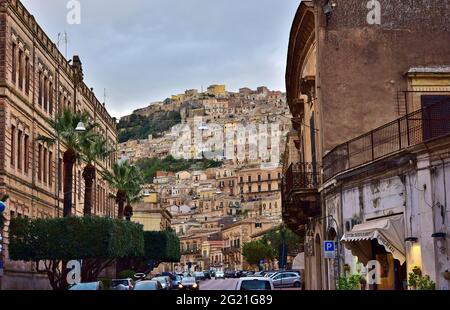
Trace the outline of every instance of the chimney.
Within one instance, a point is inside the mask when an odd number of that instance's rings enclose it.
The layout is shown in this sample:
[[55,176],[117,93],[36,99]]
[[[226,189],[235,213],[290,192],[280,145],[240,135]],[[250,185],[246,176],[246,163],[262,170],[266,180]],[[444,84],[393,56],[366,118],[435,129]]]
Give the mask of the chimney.
[[82,64],[80,59],[78,55],[74,55],[73,58],[72,63],[72,67],[74,71],[74,79],[77,84],[83,82],[84,75],[83,74]]

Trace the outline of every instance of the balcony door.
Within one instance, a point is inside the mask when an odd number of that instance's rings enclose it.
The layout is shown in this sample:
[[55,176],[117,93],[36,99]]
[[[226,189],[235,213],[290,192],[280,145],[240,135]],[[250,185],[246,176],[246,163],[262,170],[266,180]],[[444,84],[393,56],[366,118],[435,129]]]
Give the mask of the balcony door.
[[425,141],[448,134],[450,134],[450,96],[428,95],[423,95],[421,98],[421,103],[423,111],[422,113],[423,123],[422,122],[423,140]]

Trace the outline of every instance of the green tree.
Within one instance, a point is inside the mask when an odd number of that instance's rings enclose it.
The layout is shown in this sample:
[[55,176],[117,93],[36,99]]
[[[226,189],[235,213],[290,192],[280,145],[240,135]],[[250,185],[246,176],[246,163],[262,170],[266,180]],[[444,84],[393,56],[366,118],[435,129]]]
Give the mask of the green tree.
[[275,253],[272,247],[268,244],[262,240],[258,240],[256,241],[248,242],[243,245],[242,254],[244,258],[248,263],[252,265],[259,266],[261,260],[271,260],[275,257]]
[[77,132],[76,128],[79,123],[82,122],[86,125],[89,117],[87,112],[81,112],[73,113],[70,109],[66,108],[59,114],[57,116],[54,120],[50,118],[48,119],[51,129],[55,131],[56,138],[41,136],[37,139],[53,145],[59,138],[63,143],[65,149],[63,156],[63,161],[64,179],[63,183],[64,199],[63,216],[66,217],[72,215],[72,202],[73,168],[81,151],[81,142],[83,135],[88,134],[90,128],[94,128],[94,125],[89,125],[86,127],[87,131],[83,133]]
[[137,167],[129,164],[128,161],[125,161],[120,163],[115,163],[112,168],[112,171],[103,171],[102,174],[103,179],[108,182],[109,185],[116,190],[115,200],[118,205],[118,218],[123,219],[124,215],[124,205],[127,200],[127,197],[130,197],[132,193],[135,193],[137,187],[140,187],[142,182],[142,178],[140,173]]
[[92,133],[88,133],[83,135],[80,143],[81,149],[81,156],[83,160],[86,164],[83,170],[83,176],[85,183],[84,208],[83,212],[85,216],[90,216],[92,212],[92,201],[93,183],[96,177],[96,171],[95,162],[99,159],[104,159],[108,156],[114,152],[114,150],[109,148],[107,141],[104,137],[97,134]]
[[68,289],[66,279],[68,270],[66,269],[65,262],[71,260],[82,260],[82,282],[88,282],[95,281],[103,270],[110,265],[117,259],[136,257],[142,257],[144,253],[144,241],[142,225],[110,218],[90,217],[67,217],[63,218],[39,219],[15,218],[11,220],[9,230],[10,236],[9,253],[11,260],[31,262],[35,262],[37,271],[48,275],[51,286],[56,290]]
[[281,228],[277,230],[274,230],[266,234],[263,239],[267,242],[270,242],[270,245],[275,249],[279,249],[283,243],[284,244],[290,249],[293,249],[299,245],[299,238],[293,231],[288,228],[284,226],[281,226]]
[[[131,220],[132,214],[133,216],[133,211],[132,204],[138,203],[143,199],[142,190],[143,179],[141,173],[134,172],[136,179],[130,184],[130,188],[127,191],[126,196],[126,200],[127,204],[124,211],[124,214],[127,220]],[[136,169],[135,167],[136,171],[139,171]]]

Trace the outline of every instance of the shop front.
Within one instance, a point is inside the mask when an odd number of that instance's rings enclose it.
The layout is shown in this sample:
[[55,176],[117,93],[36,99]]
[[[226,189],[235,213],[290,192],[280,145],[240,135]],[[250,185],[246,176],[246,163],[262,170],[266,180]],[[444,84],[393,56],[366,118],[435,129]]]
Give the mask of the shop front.
[[373,283],[368,282],[368,288],[374,290],[407,290],[407,274],[405,240],[405,235],[404,214],[391,216],[370,220],[358,225],[355,225],[350,232],[345,233],[341,240],[344,245],[358,260],[358,262],[364,266],[375,266],[374,277]]

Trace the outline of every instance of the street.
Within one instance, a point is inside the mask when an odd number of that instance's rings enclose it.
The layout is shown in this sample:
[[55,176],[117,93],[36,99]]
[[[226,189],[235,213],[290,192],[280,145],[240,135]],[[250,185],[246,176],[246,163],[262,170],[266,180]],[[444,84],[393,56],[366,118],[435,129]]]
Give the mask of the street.
[[[200,285],[200,290],[224,290],[226,291],[235,290],[237,284],[239,279],[227,279],[221,280],[223,279],[217,280],[212,279],[210,280],[206,280],[201,282]],[[299,288],[281,288],[283,289],[276,288],[276,290],[302,290]]]

